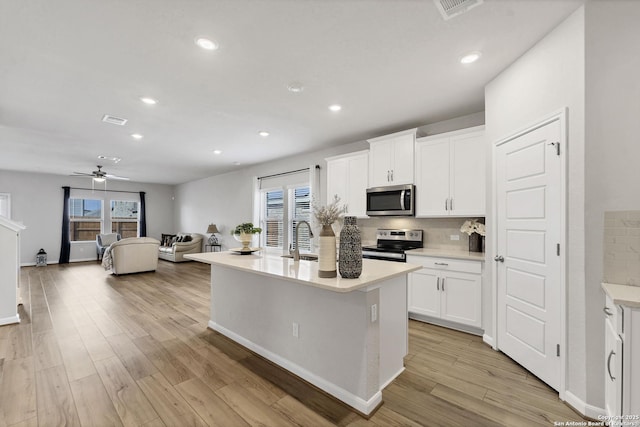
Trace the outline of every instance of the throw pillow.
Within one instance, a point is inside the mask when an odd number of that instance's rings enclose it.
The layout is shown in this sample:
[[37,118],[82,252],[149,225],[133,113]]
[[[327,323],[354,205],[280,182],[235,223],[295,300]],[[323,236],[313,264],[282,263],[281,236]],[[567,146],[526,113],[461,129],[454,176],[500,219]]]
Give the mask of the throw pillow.
[[189,242],[193,240],[191,236],[189,235],[185,235],[183,238],[183,242]]

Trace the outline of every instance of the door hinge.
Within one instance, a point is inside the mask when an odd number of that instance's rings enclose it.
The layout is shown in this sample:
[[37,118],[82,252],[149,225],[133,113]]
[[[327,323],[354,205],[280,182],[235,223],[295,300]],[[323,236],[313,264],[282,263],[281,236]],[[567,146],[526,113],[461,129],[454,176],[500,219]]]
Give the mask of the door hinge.
[[557,357],[560,357],[560,344],[557,344],[556,350],[558,351],[556,353]]
[[554,145],[556,149],[556,152],[557,156],[560,156],[560,143],[558,142],[552,142],[547,145]]
[[557,256],[560,256],[560,246],[559,242],[556,246],[556,250]]

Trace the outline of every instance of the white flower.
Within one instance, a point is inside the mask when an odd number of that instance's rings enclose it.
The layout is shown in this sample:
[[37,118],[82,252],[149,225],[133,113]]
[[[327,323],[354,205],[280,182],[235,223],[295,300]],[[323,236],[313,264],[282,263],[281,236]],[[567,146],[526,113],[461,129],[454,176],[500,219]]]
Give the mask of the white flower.
[[461,227],[460,231],[469,235],[476,233],[482,236],[486,236],[486,231],[485,224],[481,223],[476,219],[471,220],[466,220]]

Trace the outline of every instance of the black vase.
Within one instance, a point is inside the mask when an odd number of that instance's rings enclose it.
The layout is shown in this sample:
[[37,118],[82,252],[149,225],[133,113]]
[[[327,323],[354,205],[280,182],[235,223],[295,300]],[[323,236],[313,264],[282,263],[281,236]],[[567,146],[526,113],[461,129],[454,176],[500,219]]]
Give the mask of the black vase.
[[362,253],[361,236],[360,231],[356,223],[356,217],[347,215],[344,219],[344,225],[340,234],[338,267],[341,277],[350,279],[359,277],[362,271]]
[[484,237],[479,234],[474,232],[470,235],[469,236],[469,251],[472,252],[483,252],[483,245]]

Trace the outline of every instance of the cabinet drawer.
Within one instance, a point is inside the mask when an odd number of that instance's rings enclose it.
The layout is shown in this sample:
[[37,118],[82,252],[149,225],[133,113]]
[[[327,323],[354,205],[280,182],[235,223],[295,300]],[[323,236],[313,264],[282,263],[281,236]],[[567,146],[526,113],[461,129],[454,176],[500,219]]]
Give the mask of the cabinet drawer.
[[475,261],[460,260],[447,258],[439,258],[423,256],[415,256],[407,255],[407,262],[413,264],[421,265],[425,268],[446,271],[452,271],[476,274],[481,274],[482,268],[481,262]]

